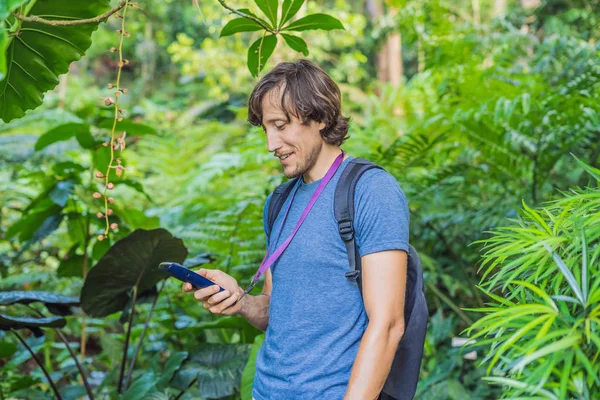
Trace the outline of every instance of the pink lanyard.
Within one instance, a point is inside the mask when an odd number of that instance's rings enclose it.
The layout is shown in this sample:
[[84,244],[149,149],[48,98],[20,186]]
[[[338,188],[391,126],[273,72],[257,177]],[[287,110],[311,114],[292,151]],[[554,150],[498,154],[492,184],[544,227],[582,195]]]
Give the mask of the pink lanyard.
[[[274,253],[270,254],[270,251],[276,241],[273,240],[257,272],[253,278],[251,283],[240,298],[252,290],[264,272],[275,262],[288,246],[304,221],[312,207],[341,164],[345,154],[342,150],[342,153],[337,157],[320,183],[301,216],[294,230],[288,238],[278,247]],[[297,186],[284,214],[277,238],[281,235],[284,223],[287,217],[297,190]],[[274,235],[270,235],[273,239]]]

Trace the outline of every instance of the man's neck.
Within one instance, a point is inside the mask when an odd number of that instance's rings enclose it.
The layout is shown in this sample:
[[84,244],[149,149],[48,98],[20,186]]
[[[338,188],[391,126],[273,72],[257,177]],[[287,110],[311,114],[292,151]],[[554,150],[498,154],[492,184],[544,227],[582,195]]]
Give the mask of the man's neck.
[[[308,184],[323,178],[335,160],[341,153],[341,149],[339,146],[329,145],[324,145],[318,158],[313,167],[303,174],[303,181]],[[344,159],[348,158],[348,154],[344,155]]]

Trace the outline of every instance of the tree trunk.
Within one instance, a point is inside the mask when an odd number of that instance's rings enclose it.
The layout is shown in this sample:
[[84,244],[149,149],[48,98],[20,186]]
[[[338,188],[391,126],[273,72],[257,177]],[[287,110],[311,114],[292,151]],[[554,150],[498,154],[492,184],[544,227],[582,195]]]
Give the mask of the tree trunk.
[[[389,82],[395,87],[399,87],[402,82],[403,73],[402,54],[402,46],[401,35],[398,31],[389,36],[384,45],[382,46],[377,55],[377,77],[380,82]],[[383,15],[383,5],[381,0],[366,0],[366,6],[367,12],[374,26]]]
[[495,0],[494,5],[493,17],[496,18],[503,18],[506,16],[507,8],[507,0]]
[[474,22],[477,26],[481,24],[481,20],[480,1],[478,0],[472,0],[473,18]]

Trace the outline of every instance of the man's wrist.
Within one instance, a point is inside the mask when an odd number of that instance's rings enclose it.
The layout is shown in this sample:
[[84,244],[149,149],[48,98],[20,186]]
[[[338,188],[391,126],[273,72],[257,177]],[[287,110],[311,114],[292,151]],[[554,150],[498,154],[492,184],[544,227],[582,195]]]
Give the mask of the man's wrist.
[[248,295],[246,294],[245,296],[244,292],[245,293],[243,289],[242,288],[238,288],[239,292],[238,293],[239,300],[238,298],[239,307],[236,313],[238,315],[242,315],[243,317],[243,312],[246,308],[248,299]]

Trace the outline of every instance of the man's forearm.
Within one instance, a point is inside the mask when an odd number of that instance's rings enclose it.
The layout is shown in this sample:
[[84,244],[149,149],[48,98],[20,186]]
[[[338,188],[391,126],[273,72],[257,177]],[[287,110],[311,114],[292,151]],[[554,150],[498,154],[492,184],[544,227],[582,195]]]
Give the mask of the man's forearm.
[[376,399],[382,389],[389,372],[399,342],[403,334],[404,326],[377,326],[373,324],[369,324],[362,338],[352,371],[344,400],[349,400],[358,399],[362,400],[369,399]]
[[250,324],[259,329],[266,330],[268,325],[269,316],[270,296],[262,294],[255,296],[247,295],[242,298],[241,301],[239,314],[243,316]]

